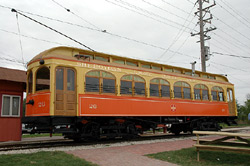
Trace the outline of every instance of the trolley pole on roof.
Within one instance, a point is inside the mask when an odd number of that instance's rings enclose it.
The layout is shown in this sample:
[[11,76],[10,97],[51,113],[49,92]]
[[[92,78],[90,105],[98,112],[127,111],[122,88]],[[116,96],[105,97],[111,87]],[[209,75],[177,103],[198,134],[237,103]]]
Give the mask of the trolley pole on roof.
[[[211,31],[216,29],[215,27],[211,27],[207,28],[204,30],[204,25],[205,27],[206,23],[210,23],[211,25],[212,14],[211,14],[209,9],[214,6],[216,5],[215,2],[211,5],[207,7],[203,8],[203,4],[204,2],[209,3],[209,0],[197,0],[196,4],[198,4],[198,11],[194,13],[199,17],[199,21],[198,23],[200,26],[200,32],[199,32],[195,34],[191,33],[191,36],[199,35],[200,37],[200,45],[201,58],[202,72],[206,72],[206,62],[209,58],[209,47],[207,46],[205,46],[205,40],[208,40],[212,38],[206,34]],[[208,18],[206,18],[206,14],[209,13],[210,15],[210,17]]]

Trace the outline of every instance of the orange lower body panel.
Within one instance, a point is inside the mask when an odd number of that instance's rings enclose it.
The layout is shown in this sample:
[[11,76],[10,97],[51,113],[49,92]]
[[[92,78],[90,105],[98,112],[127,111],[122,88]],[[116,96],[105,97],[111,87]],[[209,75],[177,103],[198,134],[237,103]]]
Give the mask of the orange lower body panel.
[[229,112],[227,103],[221,102],[200,101],[169,99],[148,98],[120,96],[93,95],[88,94],[84,95],[79,95],[79,116],[229,116]]
[[26,99],[26,103],[27,103],[31,100],[35,101],[33,105],[29,104],[26,104],[26,116],[49,116],[50,114],[50,93],[38,93],[34,94],[29,94]]

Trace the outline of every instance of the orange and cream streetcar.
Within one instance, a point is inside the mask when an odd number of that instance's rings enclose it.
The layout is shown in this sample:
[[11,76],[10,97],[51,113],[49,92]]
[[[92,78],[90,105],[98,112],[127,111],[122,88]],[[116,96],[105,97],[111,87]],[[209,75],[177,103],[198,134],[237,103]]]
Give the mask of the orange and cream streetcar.
[[28,124],[34,128],[34,132],[40,132],[63,133],[65,137],[77,140],[88,137],[100,138],[101,137],[132,137],[143,131],[153,128],[162,127],[168,127],[168,131],[176,134],[196,130],[219,130],[221,122],[231,124],[237,116],[236,104],[234,96],[234,85],[230,83],[226,77],[220,75],[200,72],[196,71],[192,75],[192,70],[178,67],[149,62],[80,49],[67,47],[57,47],[45,51],[34,57],[28,64],[27,79],[27,99],[26,116],[23,120],[24,123]]

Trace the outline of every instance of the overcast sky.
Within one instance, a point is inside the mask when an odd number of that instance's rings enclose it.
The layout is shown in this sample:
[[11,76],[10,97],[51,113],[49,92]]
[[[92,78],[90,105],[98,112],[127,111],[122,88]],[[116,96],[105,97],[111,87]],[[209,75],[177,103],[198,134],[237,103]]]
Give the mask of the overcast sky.
[[[4,67],[20,69],[25,69],[20,62],[27,62],[33,57],[39,53],[47,49],[58,46],[71,46],[79,48],[86,49],[82,46],[20,15],[16,19],[16,14],[10,11],[9,7],[14,8],[22,13],[59,31],[69,36],[96,51],[166,64],[188,68],[191,68],[190,62],[197,61],[196,69],[201,71],[200,56],[200,45],[196,42],[199,40],[198,36],[191,38],[190,32],[197,33],[199,30],[198,19],[194,14],[197,10],[197,5],[194,7],[195,0],[107,0],[84,0],[80,1],[74,0],[20,0],[0,0],[0,66]],[[207,63],[207,72],[219,74],[226,74],[231,83],[235,84],[236,98],[242,105],[246,99],[246,94],[250,92],[250,67],[250,19],[249,0],[216,0],[217,5],[210,9],[213,16],[212,24],[205,27],[215,27],[218,29],[207,34],[211,37],[211,40],[206,41],[206,45],[210,47],[211,58]],[[204,7],[214,3],[210,0],[210,4],[205,3]],[[227,56],[229,55],[235,55],[240,57]],[[66,9],[71,9],[68,13]]]

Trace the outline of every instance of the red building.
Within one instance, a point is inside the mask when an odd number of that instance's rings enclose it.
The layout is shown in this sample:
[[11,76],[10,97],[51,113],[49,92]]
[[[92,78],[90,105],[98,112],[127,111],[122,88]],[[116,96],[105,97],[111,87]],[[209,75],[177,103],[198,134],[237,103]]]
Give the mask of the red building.
[[0,67],[0,142],[7,141],[19,141],[21,140],[22,130],[22,125],[21,120],[23,109],[22,110],[23,102],[23,92],[25,91],[26,81],[26,72],[24,71],[4,68]]

